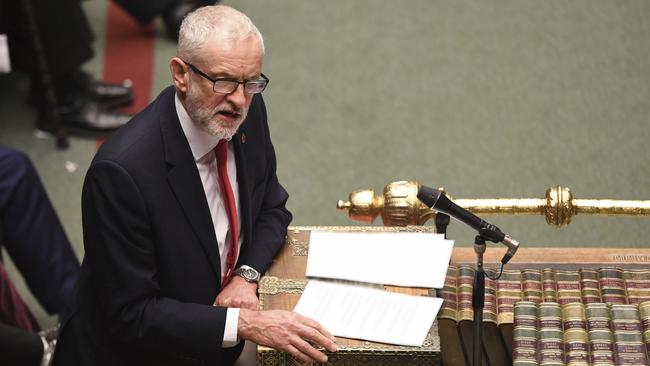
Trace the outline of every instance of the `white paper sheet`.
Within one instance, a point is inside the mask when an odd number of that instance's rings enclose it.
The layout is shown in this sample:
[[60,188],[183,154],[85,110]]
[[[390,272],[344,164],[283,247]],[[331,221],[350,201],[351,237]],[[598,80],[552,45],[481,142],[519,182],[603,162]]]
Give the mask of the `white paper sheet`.
[[306,273],[307,277],[318,277],[410,287],[443,288],[454,241],[445,239],[442,234],[401,232],[397,233],[375,232],[325,232],[313,231],[311,233]]
[[355,285],[315,280],[309,280],[300,299],[293,311],[318,321],[335,336],[409,346],[422,346],[428,332],[443,302],[441,298],[408,295],[388,292],[384,290]]

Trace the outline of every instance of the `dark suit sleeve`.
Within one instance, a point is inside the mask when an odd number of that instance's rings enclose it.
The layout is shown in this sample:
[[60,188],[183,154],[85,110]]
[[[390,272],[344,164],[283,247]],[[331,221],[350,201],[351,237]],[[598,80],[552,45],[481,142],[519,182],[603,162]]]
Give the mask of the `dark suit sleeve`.
[[270,136],[267,120],[266,109],[261,96],[259,99],[263,133],[265,139],[263,147],[266,159],[265,176],[262,187],[254,187],[255,192],[262,189],[262,202],[258,214],[252,218],[252,244],[248,249],[247,262],[242,264],[248,264],[262,273],[268,269],[273,258],[285,241],[288,226],[292,219],[292,215],[285,206],[289,196],[287,192],[279,182],[276,173],[276,154]]
[[79,273],[79,263],[70,245],[68,239],[35,169],[28,157],[23,152],[0,146],[0,243],[5,243],[7,251],[41,305],[50,313],[63,313],[65,304],[70,298]]
[[84,186],[82,204],[84,226],[85,264],[92,272],[90,276],[95,299],[100,303],[101,313],[110,333],[117,339],[131,345],[185,355],[202,357],[214,355],[220,348],[222,343],[226,309],[212,306],[183,302],[162,296],[157,278],[156,245],[145,202],[131,175],[116,162],[103,160],[94,162],[88,172]]

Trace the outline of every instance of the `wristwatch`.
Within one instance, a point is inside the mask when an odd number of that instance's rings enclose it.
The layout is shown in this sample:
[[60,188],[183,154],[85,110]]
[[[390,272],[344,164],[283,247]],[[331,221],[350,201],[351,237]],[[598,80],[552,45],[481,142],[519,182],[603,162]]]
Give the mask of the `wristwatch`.
[[256,270],[253,268],[249,266],[244,265],[234,270],[233,274],[237,275],[243,278],[248,282],[253,283],[258,283],[260,278],[260,273]]

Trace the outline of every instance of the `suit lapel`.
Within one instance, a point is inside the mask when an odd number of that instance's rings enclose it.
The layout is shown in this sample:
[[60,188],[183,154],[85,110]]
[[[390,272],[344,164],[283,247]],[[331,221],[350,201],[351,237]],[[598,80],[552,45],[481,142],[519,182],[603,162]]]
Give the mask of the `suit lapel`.
[[167,101],[170,110],[161,113],[161,127],[166,161],[169,167],[167,178],[169,184],[183,210],[185,215],[193,230],[197,236],[215,274],[220,284],[221,280],[220,260],[217,248],[218,246],[209,209],[204,190],[190,147],[180,125],[174,105],[174,94],[172,90],[171,96]]
[[246,123],[244,123],[233,137],[233,143],[235,154],[237,169],[237,176],[239,192],[241,227],[241,231],[244,235],[238,263],[238,266],[245,261],[244,255],[246,252],[247,243],[251,241],[252,231],[252,225],[250,213],[250,202],[249,202],[252,192],[250,192],[251,188],[248,179],[246,165],[246,153],[244,147],[246,136]]

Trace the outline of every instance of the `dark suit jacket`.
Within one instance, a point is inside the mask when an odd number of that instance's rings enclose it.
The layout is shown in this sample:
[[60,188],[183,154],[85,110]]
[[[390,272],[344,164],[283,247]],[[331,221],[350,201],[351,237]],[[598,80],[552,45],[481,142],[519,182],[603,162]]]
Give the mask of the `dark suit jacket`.
[[[188,143],[182,131],[174,105],[174,89],[170,87],[162,92],[153,103],[105,142],[95,157],[87,173],[82,198],[85,256],[76,298],[64,320],[55,358],[56,365],[101,365],[230,364],[242,349],[221,350],[226,309],[211,306],[220,290],[220,263],[214,231],[203,187]],[[255,95],[247,118],[233,138],[239,187],[243,241],[238,264],[247,264],[262,272],[266,270],[284,239],[292,215],[284,208],[288,195],[277,180],[275,152],[270,139],[264,103],[260,95]]]

